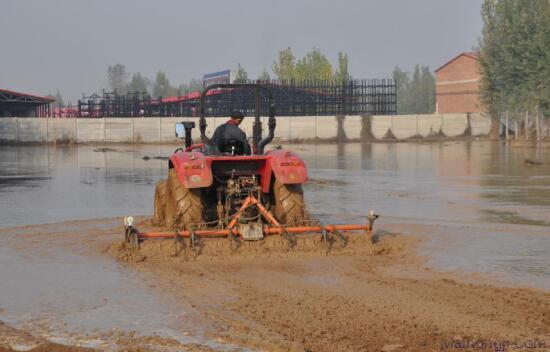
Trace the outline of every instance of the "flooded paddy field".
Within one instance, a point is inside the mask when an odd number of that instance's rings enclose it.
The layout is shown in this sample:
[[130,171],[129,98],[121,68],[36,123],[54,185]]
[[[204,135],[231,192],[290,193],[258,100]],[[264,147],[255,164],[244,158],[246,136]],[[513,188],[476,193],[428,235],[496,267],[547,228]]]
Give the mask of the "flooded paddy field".
[[[265,258],[198,259],[187,261],[170,258],[133,263],[119,262],[106,250],[122,238],[121,217],[128,215],[147,217],[152,213],[155,182],[166,177],[167,157],[174,146],[114,146],[104,149],[92,146],[53,147],[33,146],[0,148],[0,320],[11,328],[0,329],[0,341],[10,339],[11,348],[28,349],[45,341],[110,350],[137,348],[159,350],[342,350],[438,350],[449,341],[467,339],[543,341],[550,345],[550,160],[550,150],[509,148],[497,142],[467,142],[290,145],[309,166],[310,181],[304,188],[309,213],[326,223],[364,221],[370,208],[382,216],[375,224],[377,243],[358,255],[275,255]],[[542,164],[532,164],[524,160],[536,160]]]

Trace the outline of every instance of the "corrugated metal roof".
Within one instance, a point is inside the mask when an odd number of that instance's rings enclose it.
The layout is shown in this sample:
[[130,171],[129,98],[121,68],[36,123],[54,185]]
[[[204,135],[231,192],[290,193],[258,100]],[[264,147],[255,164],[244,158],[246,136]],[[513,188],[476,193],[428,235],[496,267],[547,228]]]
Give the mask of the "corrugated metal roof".
[[15,96],[18,98],[9,100],[7,101],[18,102],[16,101],[22,102],[45,103],[51,103],[56,102],[54,98],[45,97],[26,93],[18,92],[6,89],[0,89],[0,101],[6,101],[6,96],[9,95]]

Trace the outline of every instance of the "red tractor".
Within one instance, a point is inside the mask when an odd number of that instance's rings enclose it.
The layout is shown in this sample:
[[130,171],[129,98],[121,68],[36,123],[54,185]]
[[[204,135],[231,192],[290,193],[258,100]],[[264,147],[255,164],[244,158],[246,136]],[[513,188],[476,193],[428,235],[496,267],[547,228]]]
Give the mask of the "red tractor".
[[[140,240],[151,238],[190,238],[193,245],[200,237],[227,237],[237,240],[260,240],[266,236],[275,234],[287,236],[292,234],[321,233],[326,241],[329,235],[346,231],[364,230],[370,236],[375,215],[370,213],[368,223],[360,225],[322,225],[317,221],[307,220],[304,202],[302,185],[308,180],[308,173],[304,161],[292,151],[276,148],[265,152],[265,147],[273,140],[276,126],[275,111],[272,93],[268,86],[257,84],[216,84],[208,87],[202,92],[200,100],[200,124],[201,144],[192,144],[191,131],[195,126],[195,122],[184,122],[176,125],[176,135],[182,138],[185,134],[185,149],[179,147],[168,161],[168,179],[158,182],[155,193],[154,220],[155,225],[176,231],[142,233],[133,228],[133,219],[126,223],[126,240],[136,244]],[[237,141],[228,140],[221,148],[215,147],[206,135],[205,100],[207,93],[214,89],[252,89],[255,93],[256,103],[253,130],[252,155],[242,155],[242,149]],[[260,117],[261,92],[267,93],[269,105],[268,135],[262,139],[262,129]]]

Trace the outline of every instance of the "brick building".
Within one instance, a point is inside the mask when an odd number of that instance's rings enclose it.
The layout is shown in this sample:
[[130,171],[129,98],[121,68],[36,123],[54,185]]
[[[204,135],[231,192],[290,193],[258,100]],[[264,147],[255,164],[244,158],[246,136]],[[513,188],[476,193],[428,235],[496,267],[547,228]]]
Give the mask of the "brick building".
[[436,77],[436,113],[460,113],[471,112],[469,113],[483,112],[480,102],[479,93],[480,75],[478,65],[478,53],[466,52],[460,54],[443,65],[435,71]]

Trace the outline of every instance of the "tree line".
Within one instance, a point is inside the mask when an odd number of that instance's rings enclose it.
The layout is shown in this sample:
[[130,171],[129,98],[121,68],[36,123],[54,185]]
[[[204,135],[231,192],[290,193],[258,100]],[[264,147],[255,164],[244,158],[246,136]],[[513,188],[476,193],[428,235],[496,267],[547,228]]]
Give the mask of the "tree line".
[[495,119],[503,118],[505,122],[505,132],[507,137],[512,125],[515,126],[515,134],[517,138],[520,130],[526,138],[535,135],[537,139],[541,139],[541,121],[550,114],[550,2],[546,0],[483,0],[481,11],[483,27],[479,45],[481,80],[480,88],[482,102]]
[[[302,58],[298,58],[293,54],[292,49],[289,47],[279,52],[277,59],[273,63],[272,72],[277,79],[282,80],[339,80],[352,79],[348,72],[348,55],[341,52],[338,55],[338,65],[334,69],[327,57],[318,49],[314,48]],[[173,86],[170,82],[165,72],[160,69],[157,73],[155,79],[151,80],[139,72],[129,73],[124,65],[119,63],[108,66],[107,75],[109,89],[123,95],[129,92],[141,92],[149,94],[153,97],[160,97],[175,96],[202,89],[202,81],[198,79],[192,79],[188,82]],[[249,80],[248,72],[239,62],[232,78],[236,82]],[[271,81],[271,75],[265,67],[255,80],[262,81]]]
[[[302,57],[295,56],[291,46],[279,51],[271,67],[271,72],[265,67],[255,79],[259,81],[269,81],[273,78],[278,80],[293,81],[335,81],[339,82],[353,79],[349,71],[349,58],[347,53],[339,52],[337,62],[334,66],[323,52],[317,48],[313,48]],[[142,92],[154,97],[180,96],[190,92],[203,89],[202,80],[195,79],[176,85],[172,84],[164,71],[159,70],[153,81],[139,72],[129,73],[124,64],[119,63],[108,66],[107,72],[108,89],[122,95],[131,92]],[[393,72],[393,77],[396,83],[398,109],[398,113],[430,113],[434,111],[435,103],[435,79],[427,66],[416,65],[411,73],[402,70],[397,66]],[[233,81],[238,82],[253,79],[239,62],[233,76]],[[57,90],[55,105],[63,104],[61,94]]]
[[129,92],[138,92],[151,95],[153,97],[158,97],[179,96],[202,88],[202,81],[198,79],[191,79],[190,81],[182,83],[177,86],[173,86],[170,82],[165,72],[161,70],[158,71],[153,81],[143,75],[139,72],[131,74],[127,72],[125,65],[119,63],[109,66],[107,70],[107,77],[110,90],[115,91],[119,94],[123,95]]

